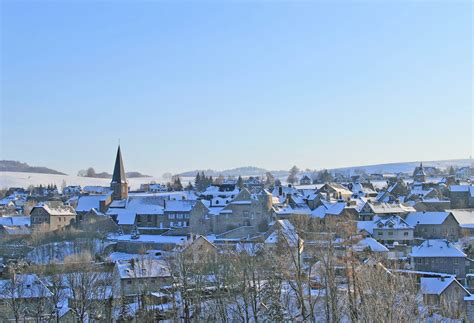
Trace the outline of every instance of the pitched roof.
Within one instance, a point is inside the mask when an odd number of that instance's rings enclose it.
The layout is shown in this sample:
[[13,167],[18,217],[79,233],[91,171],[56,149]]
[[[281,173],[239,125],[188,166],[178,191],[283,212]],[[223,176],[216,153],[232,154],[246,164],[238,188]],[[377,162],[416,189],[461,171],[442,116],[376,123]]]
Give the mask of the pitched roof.
[[118,146],[118,148],[116,158],[113,175],[112,179],[112,183],[126,183],[126,178],[121,153],[120,146]]
[[167,265],[164,261],[160,260],[150,257],[141,257],[137,259],[133,259],[129,261],[117,261],[115,265],[118,273],[121,279],[132,278],[142,278],[165,277],[170,277],[170,271]]
[[424,241],[421,245],[412,247],[412,251],[410,255],[413,257],[462,257],[462,258],[466,257],[466,254],[457,248],[450,242],[444,239],[434,239],[432,240],[428,240]]
[[370,237],[368,237],[361,240],[355,245],[354,246],[354,250],[357,251],[362,251],[368,248],[372,251],[375,252],[387,252],[390,250],[378,242],[374,239]]
[[376,228],[401,229],[411,229],[412,227],[408,224],[400,217],[396,215],[392,215],[394,216],[380,218],[377,220],[374,219],[374,229]]
[[42,202],[35,206],[33,209],[38,208],[43,208],[49,215],[54,216],[75,216],[76,212],[73,207],[68,205],[64,205],[60,203]]
[[460,225],[461,227],[470,228],[474,227],[474,209],[452,209],[454,210],[449,210],[454,216]]
[[87,212],[94,208],[100,209],[100,201],[105,201],[107,197],[107,195],[85,195],[79,197],[78,202],[76,208],[76,212]]
[[405,220],[408,224],[412,226],[416,226],[418,224],[442,224],[450,214],[449,212],[413,212],[408,214]]
[[465,291],[468,296],[469,292],[456,280],[454,276],[448,277],[422,277],[420,281],[420,286],[422,294],[432,294],[439,295],[449,286],[453,283],[457,284]]

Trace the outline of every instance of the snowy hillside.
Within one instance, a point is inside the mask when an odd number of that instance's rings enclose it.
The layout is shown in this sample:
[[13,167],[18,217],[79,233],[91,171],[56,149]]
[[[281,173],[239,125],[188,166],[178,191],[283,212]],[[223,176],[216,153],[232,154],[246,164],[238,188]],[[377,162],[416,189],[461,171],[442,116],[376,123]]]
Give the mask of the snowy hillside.
[[[362,170],[369,174],[376,173],[412,173],[416,166],[418,166],[420,162],[418,161],[416,162],[406,162],[392,163],[372,165],[361,166],[332,169],[330,171],[337,172],[353,174],[357,170]],[[455,160],[424,161],[423,162],[423,166],[429,166],[436,167],[441,169],[445,169],[451,166],[461,167],[474,165],[474,161],[471,159],[457,159]]]
[[[31,185],[41,185],[56,184],[59,189],[65,180],[66,185],[81,185],[82,187],[87,186],[110,186],[110,179],[95,178],[81,177],[69,175],[59,175],[35,173],[13,172],[0,172],[0,188],[17,187],[22,187],[26,188]],[[154,181],[158,183],[163,182],[162,178],[148,177],[146,178],[132,178],[128,179],[131,189],[139,189],[140,184],[147,183]]]

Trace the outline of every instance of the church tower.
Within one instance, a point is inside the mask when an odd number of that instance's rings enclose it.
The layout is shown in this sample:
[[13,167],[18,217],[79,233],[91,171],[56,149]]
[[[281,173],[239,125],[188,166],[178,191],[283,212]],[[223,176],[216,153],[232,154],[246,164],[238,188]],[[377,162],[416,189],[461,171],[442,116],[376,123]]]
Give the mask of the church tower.
[[128,198],[128,185],[126,179],[122,158],[121,154],[120,145],[118,147],[116,158],[113,175],[111,184],[111,188],[113,192],[112,196],[113,200],[120,200]]
[[415,168],[415,170],[413,174],[414,182],[418,182],[421,183],[425,182],[426,178],[426,174],[423,167],[422,163],[420,161],[420,166]]

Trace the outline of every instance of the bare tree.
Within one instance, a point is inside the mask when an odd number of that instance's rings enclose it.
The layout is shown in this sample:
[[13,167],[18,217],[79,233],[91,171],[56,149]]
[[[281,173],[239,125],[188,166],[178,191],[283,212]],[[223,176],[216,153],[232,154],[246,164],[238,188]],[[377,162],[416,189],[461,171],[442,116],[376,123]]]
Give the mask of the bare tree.
[[3,297],[3,302],[10,313],[1,313],[7,321],[11,318],[15,319],[15,323],[19,323],[26,309],[26,303],[24,299],[26,296],[26,286],[24,277],[20,274],[20,270],[14,266],[9,272],[10,278],[1,282],[0,288],[0,292]]
[[88,316],[98,315],[104,311],[104,307],[106,303],[107,297],[106,289],[102,280],[102,273],[96,271],[90,263],[71,261],[71,264],[66,263],[67,271],[63,276],[64,284],[68,291],[69,295],[69,308],[76,319],[80,322],[84,322]]

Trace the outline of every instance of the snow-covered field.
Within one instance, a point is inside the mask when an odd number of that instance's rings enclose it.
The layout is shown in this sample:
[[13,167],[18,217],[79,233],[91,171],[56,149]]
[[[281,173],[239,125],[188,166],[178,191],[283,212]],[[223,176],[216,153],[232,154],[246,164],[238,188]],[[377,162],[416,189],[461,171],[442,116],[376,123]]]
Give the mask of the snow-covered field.
[[[110,186],[111,179],[91,178],[81,177],[69,175],[59,175],[35,173],[13,172],[0,172],[0,188],[19,187],[26,188],[31,185],[37,186],[41,185],[56,184],[59,189],[65,180],[67,186],[68,185],[95,186]],[[149,183],[153,181],[158,183],[165,182],[162,178],[152,177],[148,177],[144,178],[132,178],[128,180],[131,189],[139,189],[140,184]]]

